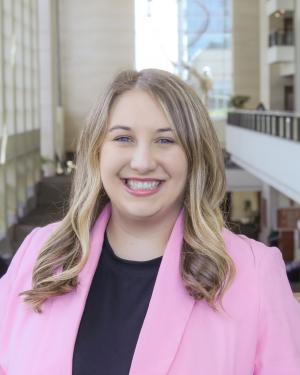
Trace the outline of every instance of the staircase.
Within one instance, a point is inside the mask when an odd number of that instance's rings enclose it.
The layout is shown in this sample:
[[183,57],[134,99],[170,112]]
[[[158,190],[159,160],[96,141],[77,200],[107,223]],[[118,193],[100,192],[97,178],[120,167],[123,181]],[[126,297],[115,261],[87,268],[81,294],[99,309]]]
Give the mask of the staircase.
[[10,261],[13,255],[17,250],[27,235],[36,227],[41,227],[53,222],[61,220],[68,208],[68,201],[71,185],[71,176],[59,175],[61,176],[56,176],[44,178],[37,186],[37,194],[36,207],[29,214],[24,217],[8,231],[6,238],[0,242],[0,255],[3,259],[0,258],[0,277],[4,273],[6,266]]

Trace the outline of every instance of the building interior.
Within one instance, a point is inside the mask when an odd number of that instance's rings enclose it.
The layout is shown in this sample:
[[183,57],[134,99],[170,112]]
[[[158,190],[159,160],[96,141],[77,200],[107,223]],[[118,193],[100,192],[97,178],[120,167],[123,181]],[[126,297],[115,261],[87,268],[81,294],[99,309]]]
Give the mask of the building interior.
[[87,119],[89,112],[115,74],[125,68],[142,69],[151,67],[167,70],[178,75],[192,86],[201,97],[209,112],[223,150],[226,169],[227,191],[223,209],[230,229],[236,233],[245,235],[281,250],[293,293],[300,293],[300,19],[300,0],[212,0],[208,2],[196,0],[85,0],[0,0],[0,254],[2,275],[25,237],[32,229],[61,219],[66,211],[72,176],[75,167],[74,155],[79,134]]

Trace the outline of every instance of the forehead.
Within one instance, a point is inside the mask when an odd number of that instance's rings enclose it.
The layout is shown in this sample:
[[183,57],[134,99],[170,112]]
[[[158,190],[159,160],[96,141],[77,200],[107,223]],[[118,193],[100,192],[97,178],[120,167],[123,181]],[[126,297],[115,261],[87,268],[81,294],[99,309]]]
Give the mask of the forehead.
[[134,89],[126,92],[117,97],[111,109],[109,117],[109,128],[115,125],[142,126],[148,126],[156,128],[160,128],[164,126],[172,127],[157,100],[147,92],[138,89]]

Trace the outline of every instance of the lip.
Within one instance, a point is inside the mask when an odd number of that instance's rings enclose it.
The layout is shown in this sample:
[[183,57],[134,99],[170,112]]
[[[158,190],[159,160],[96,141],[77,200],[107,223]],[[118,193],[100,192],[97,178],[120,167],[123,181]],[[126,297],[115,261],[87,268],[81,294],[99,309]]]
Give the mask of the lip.
[[[142,197],[149,196],[153,195],[160,191],[161,188],[164,182],[163,180],[151,179],[142,179],[132,178],[133,179],[131,180],[142,181],[160,181],[159,185],[155,189],[151,190],[140,190],[138,191],[130,189],[126,182],[127,179],[121,179],[126,191],[131,195],[138,197]],[[132,179],[130,178],[128,178],[128,179]]]

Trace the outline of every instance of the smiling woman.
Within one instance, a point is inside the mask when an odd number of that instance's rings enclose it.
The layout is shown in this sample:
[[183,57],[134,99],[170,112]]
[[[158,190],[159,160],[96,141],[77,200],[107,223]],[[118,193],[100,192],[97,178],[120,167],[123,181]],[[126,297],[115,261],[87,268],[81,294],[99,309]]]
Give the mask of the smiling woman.
[[[109,115],[107,134],[101,147],[100,162],[100,170],[103,186],[112,203],[112,215],[107,228],[107,232],[110,242],[120,255],[127,258],[143,260],[157,256],[162,255],[175,220],[181,208],[186,184],[188,165],[184,149],[179,142],[175,142],[175,137],[171,138],[173,131],[172,127],[158,102],[150,94],[143,90],[136,88],[121,94],[113,104]],[[132,233],[135,239],[137,232],[140,238],[133,242],[129,249],[124,240],[125,233]],[[151,245],[148,240],[149,234],[149,225],[151,225]],[[140,252],[141,246],[147,247],[147,251]],[[170,138],[164,138],[167,134]],[[120,126],[115,124],[125,124]]]
[[173,74],[161,70],[147,69],[139,72],[128,70],[117,75],[91,114],[78,142],[76,165],[69,211],[62,221],[35,230],[25,239],[0,284],[0,375],[100,374],[111,375],[195,374],[232,375],[295,375],[300,373],[300,307],[293,295],[288,282],[280,250],[232,233],[227,229],[220,209],[226,189],[223,155],[213,127],[206,110],[196,93],[184,82]]

